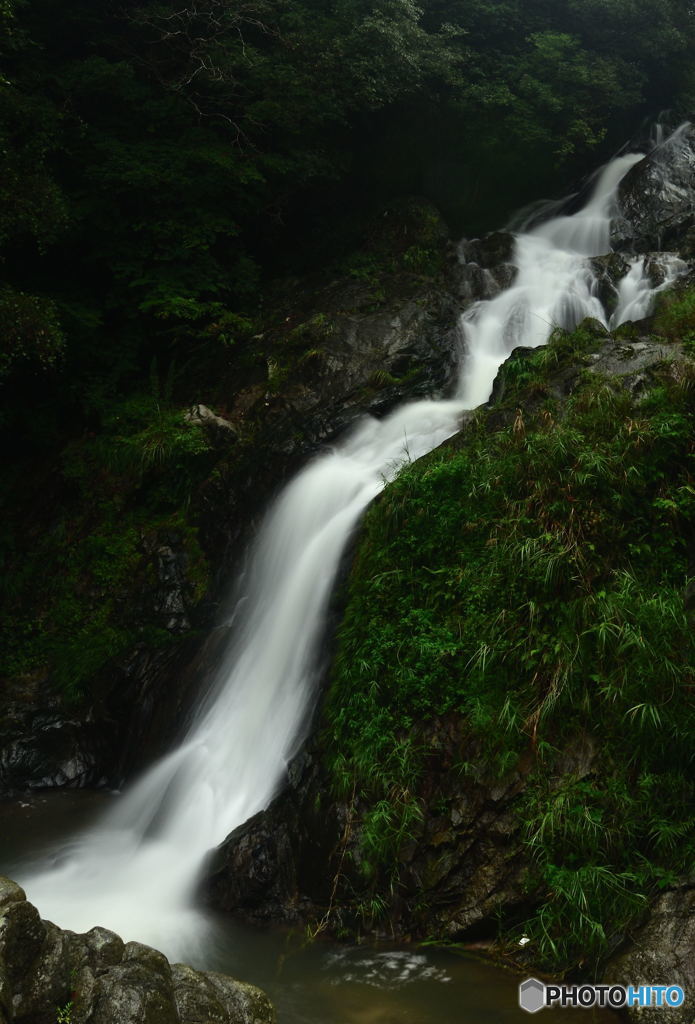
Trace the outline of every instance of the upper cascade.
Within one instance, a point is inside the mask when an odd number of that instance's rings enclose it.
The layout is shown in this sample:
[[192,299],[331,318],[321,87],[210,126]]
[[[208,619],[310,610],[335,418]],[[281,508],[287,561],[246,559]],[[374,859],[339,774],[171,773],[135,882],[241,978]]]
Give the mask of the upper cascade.
[[617,198],[618,186],[628,171],[643,160],[643,154],[629,153],[614,160],[606,166],[598,177],[592,193],[586,205],[572,216],[557,216],[536,228],[533,235],[551,242],[556,248],[586,256],[598,256],[610,251],[610,232],[612,220],[618,211]]

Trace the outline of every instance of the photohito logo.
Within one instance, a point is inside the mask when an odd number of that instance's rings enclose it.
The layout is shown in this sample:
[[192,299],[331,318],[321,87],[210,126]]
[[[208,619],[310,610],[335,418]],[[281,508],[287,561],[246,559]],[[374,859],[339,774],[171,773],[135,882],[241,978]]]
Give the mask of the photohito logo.
[[621,1009],[627,1007],[680,1007],[684,1002],[684,991],[679,985],[652,985],[628,986],[601,984],[597,985],[568,985],[546,984],[535,978],[530,978],[519,984],[519,1006],[528,1013],[535,1013],[546,1007],[600,1008]]

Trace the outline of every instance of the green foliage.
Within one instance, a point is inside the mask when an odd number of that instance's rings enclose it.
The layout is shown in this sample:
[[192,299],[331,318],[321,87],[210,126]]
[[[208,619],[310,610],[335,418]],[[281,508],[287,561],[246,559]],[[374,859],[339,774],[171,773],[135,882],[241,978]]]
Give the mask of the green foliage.
[[662,299],[655,320],[655,330],[670,340],[680,340],[690,353],[695,353],[695,289],[688,289],[683,291],[668,292]]
[[[50,174],[48,157],[58,147],[61,122],[60,114],[45,96],[30,96],[21,91],[10,81],[0,76],[0,152],[2,156],[2,174],[0,178],[0,247],[23,241],[28,235],[42,252],[55,240],[66,219],[65,199],[59,187]],[[4,56],[0,41],[0,57]]]
[[[8,528],[0,545],[3,568],[0,596],[4,609],[0,639],[1,659],[7,676],[24,677],[49,672],[58,690],[73,699],[82,696],[103,667],[138,641],[161,645],[170,639],[155,613],[152,596],[157,585],[155,560],[157,547],[172,534],[187,556],[186,576],[191,607],[203,597],[208,583],[208,566],[187,513],[190,496],[211,470],[215,456],[199,427],[185,422],[182,410],[170,406],[166,386],[153,374],[151,391],[111,405],[105,412],[101,431],[69,444],[62,453],[59,477],[51,483],[58,498],[45,510],[32,509],[26,521]],[[30,484],[12,480],[2,503],[6,504],[12,494],[28,488],[27,502],[36,500]]]
[[323,266],[349,249],[351,235],[379,208],[392,241],[346,269],[372,285],[374,307],[383,302],[394,269],[430,278],[441,270],[441,227],[425,200],[410,201],[410,220],[390,213],[406,196],[421,194],[445,207],[469,233],[500,219],[500,199],[513,206],[559,183],[550,154],[566,176],[581,171],[587,154],[646,109],[690,104],[693,15],[683,0],[560,0],[435,2],[420,6],[411,0],[345,0],[327,5],[308,0],[250,0],[238,6],[207,0],[188,7],[152,0],[123,8],[72,0],[59,10],[51,0],[14,4],[7,1],[0,10],[0,152],[0,267],[5,295],[24,296],[26,318],[45,321],[39,351],[65,351],[57,371],[42,381],[42,424],[28,425],[24,413],[34,382],[16,352],[36,350],[36,333],[7,329],[2,360],[18,364],[4,420],[6,431],[31,431],[33,445],[50,448],[57,424],[90,414],[95,391],[121,395],[144,388],[150,359],[202,360],[218,349],[243,372],[265,277],[281,269]]
[[[463,721],[478,752],[478,771],[503,777],[527,750],[538,760],[519,810],[533,862],[528,892],[541,895],[537,913],[524,926],[549,969],[594,962],[615,946],[665,872],[687,870],[695,853],[693,822],[683,820],[683,809],[693,800],[692,768],[695,719],[691,697],[695,650],[684,606],[694,516],[692,370],[664,369],[648,395],[638,406],[620,384],[589,373],[561,410],[546,396],[535,414],[512,413],[512,426],[491,434],[480,417],[457,441],[403,471],[368,514],[351,581],[325,719],[335,786],[344,794],[355,789],[365,823],[363,855],[372,875],[397,879],[400,851],[422,814],[429,725],[450,714]],[[544,387],[545,373],[597,344],[588,327],[508,366],[506,404],[512,410]],[[562,751],[588,732],[599,751],[587,774],[561,775]]]
[[44,370],[55,366],[63,350],[65,339],[59,323],[55,304],[50,300],[28,295],[0,285],[0,382],[19,364],[27,363]]
[[69,1001],[61,1007],[57,1007],[56,1020],[56,1024],[72,1024],[73,1016],[72,1018],[73,1005],[73,1001]]

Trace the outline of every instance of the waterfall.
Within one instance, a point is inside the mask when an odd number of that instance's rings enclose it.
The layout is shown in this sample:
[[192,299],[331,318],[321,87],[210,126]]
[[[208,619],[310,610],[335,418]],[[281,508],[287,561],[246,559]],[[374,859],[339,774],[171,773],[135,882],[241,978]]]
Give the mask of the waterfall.
[[[170,956],[199,960],[198,947],[206,942],[208,919],[195,905],[194,892],[206,853],[242,822],[267,805],[280,784],[315,702],[318,648],[331,592],[345,546],[366,506],[407,461],[419,458],[458,431],[463,412],[487,401],[497,369],[515,347],[544,345],[554,326],[573,327],[587,315],[608,323],[589,258],[608,252],[610,225],[620,179],[642,156],[633,154],[615,159],[603,169],[584,208],[572,215],[558,215],[516,237],[514,284],[493,299],[474,304],[461,318],[465,350],[453,398],[407,403],[380,421],[366,416],[331,449],[313,459],[287,486],[267,515],[251,557],[246,589],[234,615],[233,636],[211,694],[205,699],[180,746],[153,766],[119,798],[98,824],[56,853],[48,864],[27,865],[22,882],[43,916],[80,932],[98,924],[162,949]],[[647,277],[644,260],[635,260],[621,283],[613,326],[632,316],[643,316],[656,290]]]
[[647,316],[653,305],[655,295],[669,288],[681,274],[687,270],[687,264],[674,254],[664,253],[659,255],[659,268],[662,279],[660,283],[655,286],[648,272],[648,261],[644,256],[632,259],[630,269],[618,283],[616,307],[609,321],[611,330],[627,321],[637,321]]

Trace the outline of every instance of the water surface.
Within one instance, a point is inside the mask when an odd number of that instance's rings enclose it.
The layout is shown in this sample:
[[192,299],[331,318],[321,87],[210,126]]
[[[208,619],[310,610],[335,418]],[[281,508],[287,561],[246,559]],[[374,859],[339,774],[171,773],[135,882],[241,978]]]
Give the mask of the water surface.
[[[225,915],[213,915],[206,943],[194,957],[199,967],[219,970],[264,988],[278,1009],[278,1024],[494,1024],[520,1024],[531,1019],[517,1007],[518,976],[472,955],[427,947],[343,945],[321,940],[306,945],[301,929],[257,928],[235,922]],[[67,857],[74,837],[89,829],[104,810],[118,801],[118,796],[101,791],[61,790],[36,794],[11,802],[0,802],[0,873],[13,877],[25,873],[34,864]],[[619,1024],[616,1015],[582,1010],[582,1023]],[[548,1024],[572,1024],[567,1011],[544,1011],[542,1020]]]

